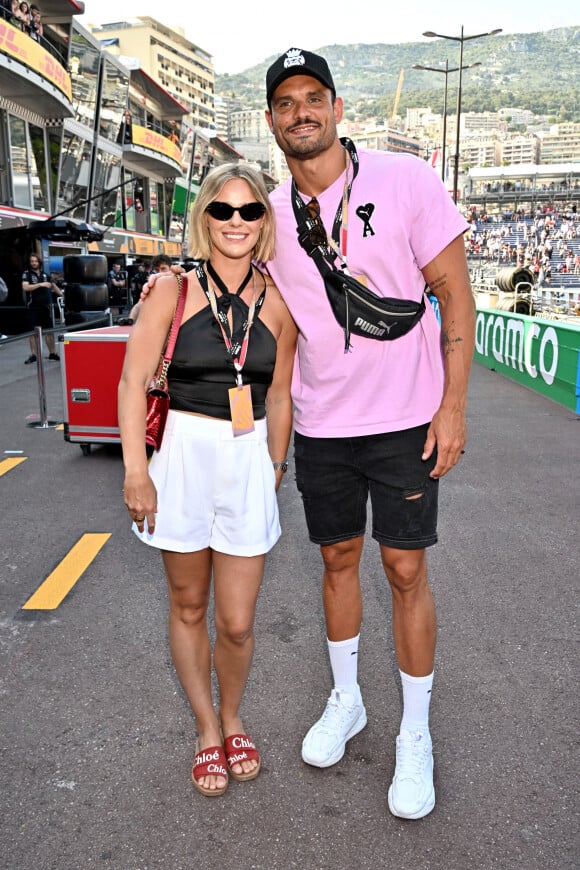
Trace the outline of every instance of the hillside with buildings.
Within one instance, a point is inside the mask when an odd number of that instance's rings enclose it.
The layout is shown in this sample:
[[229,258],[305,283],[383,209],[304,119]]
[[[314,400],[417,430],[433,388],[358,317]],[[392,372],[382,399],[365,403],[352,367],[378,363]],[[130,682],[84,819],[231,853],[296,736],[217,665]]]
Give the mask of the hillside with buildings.
[[[287,166],[264,118],[264,77],[273,57],[237,76],[216,76],[210,52],[184,35],[184,30],[145,16],[84,28],[69,0],[53,0],[52,12],[43,19],[41,32],[24,25],[12,8],[0,7],[0,21],[7,37],[0,43],[0,161],[6,170],[0,178],[0,274],[7,277],[16,319],[22,316],[21,275],[29,246],[28,225],[36,227],[40,257],[58,274],[69,245],[106,256],[108,265],[120,264],[131,279],[139,263],[149,265],[158,254],[177,259],[186,254],[189,208],[210,168],[231,161],[247,161],[261,169],[270,190],[287,176]],[[456,109],[458,44],[438,39],[400,45],[332,45],[318,49],[327,57],[346,108],[339,134],[350,136],[360,147],[408,153],[430,162],[459,203],[475,205],[484,213],[553,205],[574,211],[580,203],[580,26],[529,34],[500,34],[466,42],[459,126]],[[443,113],[445,82],[448,86],[447,112]]]
[[[464,64],[481,65],[463,72],[462,104],[465,111],[496,111],[507,106],[513,106],[559,120],[580,121],[580,26],[526,34],[501,34],[467,43],[464,48]],[[317,50],[326,57],[333,72],[338,93],[343,97],[349,118],[389,117],[392,112],[401,72],[405,75],[398,106],[400,113],[411,107],[430,105],[434,111],[442,112],[445,76],[412,68],[417,65],[445,68],[446,58],[450,68],[457,66],[459,47],[441,39],[413,43],[397,44],[359,44],[323,46]],[[263,108],[265,100],[264,85],[266,70],[275,57],[271,57],[240,74],[216,76],[216,92],[246,107]],[[449,95],[452,102],[455,94],[456,76],[449,76]]]
[[[465,45],[459,137],[460,141],[458,175],[464,175],[469,169],[499,166],[580,163],[580,26],[530,34],[498,34]],[[344,98],[345,112],[340,131],[366,147],[409,152],[440,165],[445,175],[453,175],[457,133],[456,94],[458,61],[451,52],[459,49],[443,40],[397,45],[336,45],[319,48],[333,71],[337,92]],[[272,145],[264,115],[264,83],[266,70],[274,58],[268,58],[265,62],[235,76],[216,76],[216,123],[222,134],[240,151],[263,163],[277,179],[285,176],[285,163]],[[446,83],[448,93],[446,118],[443,113]]]

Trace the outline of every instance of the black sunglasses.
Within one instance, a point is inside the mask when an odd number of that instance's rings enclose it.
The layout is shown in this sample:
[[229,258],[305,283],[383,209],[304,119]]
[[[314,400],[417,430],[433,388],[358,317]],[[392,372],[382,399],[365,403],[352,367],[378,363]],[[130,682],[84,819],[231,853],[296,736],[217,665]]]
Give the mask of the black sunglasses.
[[245,204],[239,207],[235,207],[226,202],[215,201],[208,204],[206,211],[215,219],[219,221],[227,221],[231,219],[236,211],[239,212],[241,219],[247,222],[252,222],[258,220],[265,214],[266,210],[265,205],[259,202],[253,202]]

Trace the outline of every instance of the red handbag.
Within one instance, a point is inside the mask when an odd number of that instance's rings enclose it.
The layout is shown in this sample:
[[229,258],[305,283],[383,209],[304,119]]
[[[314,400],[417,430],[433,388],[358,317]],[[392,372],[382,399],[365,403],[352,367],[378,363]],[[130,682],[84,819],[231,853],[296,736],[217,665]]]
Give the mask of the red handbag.
[[153,378],[146,394],[147,403],[146,426],[145,440],[148,445],[159,451],[162,442],[170,401],[170,397],[167,388],[167,374],[171,361],[184,309],[187,293],[187,283],[183,283],[182,275],[178,273],[177,278],[179,290],[178,300],[172,322],[164,352],[157,373]]

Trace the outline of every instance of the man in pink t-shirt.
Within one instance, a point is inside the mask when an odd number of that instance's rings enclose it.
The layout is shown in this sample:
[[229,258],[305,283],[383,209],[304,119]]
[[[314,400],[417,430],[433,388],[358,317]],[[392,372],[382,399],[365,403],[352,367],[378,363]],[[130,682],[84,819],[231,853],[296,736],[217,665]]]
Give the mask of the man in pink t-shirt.
[[320,545],[324,564],[323,597],[334,686],[322,717],[308,732],[301,747],[304,762],[323,768],[341,760],[347,741],[364,728],[367,720],[358,682],[357,660],[362,611],[359,569],[366,524],[366,503],[370,494],[373,517],[372,535],[380,545],[382,562],[392,591],[394,640],[403,685],[403,715],[397,740],[395,773],[388,797],[390,810],[397,816],[420,819],[434,809],[433,762],[428,714],[433,676],[436,625],[434,604],[427,580],[425,548],[436,542],[438,480],[458,462],[465,444],[465,405],[474,341],[474,305],[469,283],[463,235],[468,228],[433,169],[413,156],[361,150],[336,137],[343,107],[324,57],[294,47],[267,70],[267,121],[286,157],[300,199],[318,209],[331,245],[338,249],[337,263],[347,262],[349,271],[377,295],[420,302],[427,283],[440,304],[441,330],[429,303],[421,320],[404,336],[388,342],[351,334],[349,351],[345,352],[345,334],[332,313],[317,265],[299,245],[290,181],[271,193],[277,221],[276,257],[268,266],[300,330],[294,380],[296,480],[303,499],[310,539]]

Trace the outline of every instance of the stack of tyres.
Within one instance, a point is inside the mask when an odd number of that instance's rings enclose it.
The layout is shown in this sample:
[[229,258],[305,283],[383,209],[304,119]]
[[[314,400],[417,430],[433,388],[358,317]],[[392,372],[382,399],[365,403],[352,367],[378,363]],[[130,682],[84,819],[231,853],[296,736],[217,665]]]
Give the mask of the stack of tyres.
[[533,272],[526,267],[507,267],[499,270],[495,277],[495,283],[498,288],[505,292],[528,292],[533,288],[534,280]]
[[529,315],[532,309],[531,299],[530,295],[534,284],[534,276],[531,270],[526,267],[507,267],[499,270],[495,277],[495,284],[501,292],[496,307],[500,310]]
[[108,307],[109,302],[108,297],[108,287],[106,283],[92,285],[72,283],[66,285],[66,310],[71,312],[96,311],[105,311]]
[[[109,298],[107,281],[108,269],[107,260],[104,255],[70,255],[63,258],[63,269],[65,285],[65,321],[68,325],[85,322],[94,319],[94,312],[105,312],[109,306]],[[93,319],[88,313],[93,313]]]

